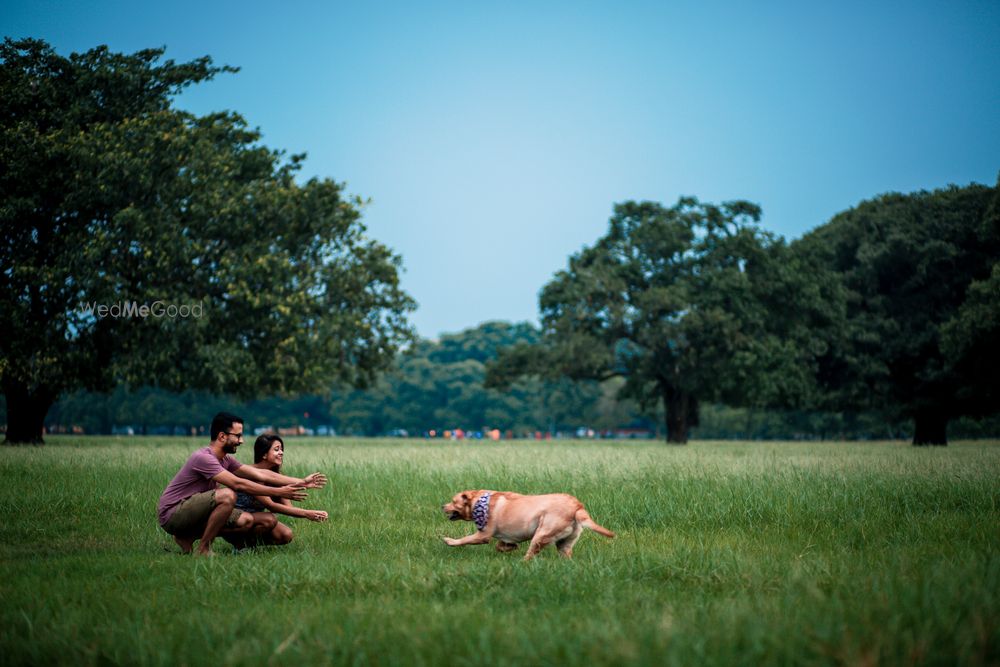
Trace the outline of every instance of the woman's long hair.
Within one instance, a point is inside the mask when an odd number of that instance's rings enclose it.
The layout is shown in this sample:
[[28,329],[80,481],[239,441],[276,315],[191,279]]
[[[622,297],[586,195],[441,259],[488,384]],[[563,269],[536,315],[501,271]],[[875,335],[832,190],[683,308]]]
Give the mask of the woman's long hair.
[[[284,449],[284,443],[282,438],[274,434],[266,434],[258,437],[254,444],[254,464],[263,460],[272,447],[274,442],[279,441]],[[280,465],[273,469],[276,472],[280,472]]]

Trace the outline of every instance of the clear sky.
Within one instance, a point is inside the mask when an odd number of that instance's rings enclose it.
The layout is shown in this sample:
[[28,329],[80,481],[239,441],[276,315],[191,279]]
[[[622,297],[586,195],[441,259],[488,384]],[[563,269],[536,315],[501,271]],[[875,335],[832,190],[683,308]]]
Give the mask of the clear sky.
[[742,198],[762,205],[765,227],[791,240],[861,200],[885,192],[931,189],[950,184],[995,183],[1000,169],[1000,1],[827,2],[365,2],[65,2],[0,0],[0,27],[4,36],[44,38],[63,54],[105,44],[121,52],[161,46],[178,62],[206,55],[243,70],[185,92],[178,104],[197,113],[233,108],[262,130],[267,146],[309,154],[304,173],[346,182],[348,192],[372,199],[363,216],[371,234],[403,256],[403,286],[421,304],[413,319],[421,336],[432,337],[494,319],[537,321],[537,291],[579,250],[603,235],[614,202],[645,198],[671,204],[683,194],[714,202]]

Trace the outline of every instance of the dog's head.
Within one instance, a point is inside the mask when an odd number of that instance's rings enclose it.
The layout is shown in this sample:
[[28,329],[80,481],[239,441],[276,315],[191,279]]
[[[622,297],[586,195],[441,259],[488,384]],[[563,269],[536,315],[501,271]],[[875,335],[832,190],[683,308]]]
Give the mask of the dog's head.
[[472,520],[473,501],[480,492],[473,490],[466,490],[455,495],[450,502],[443,505],[442,510],[451,521],[464,520],[468,521]]

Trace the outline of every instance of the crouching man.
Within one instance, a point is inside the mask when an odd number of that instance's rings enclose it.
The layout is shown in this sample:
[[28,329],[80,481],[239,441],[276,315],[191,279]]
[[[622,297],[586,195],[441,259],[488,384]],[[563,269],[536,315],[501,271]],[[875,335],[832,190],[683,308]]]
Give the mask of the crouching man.
[[[197,555],[210,555],[213,540],[219,535],[232,536],[251,531],[265,531],[270,529],[254,521],[254,515],[235,509],[236,491],[299,500],[307,498],[304,489],[323,487],[327,481],[325,475],[314,473],[302,479],[289,477],[264,469],[242,465],[231,456],[243,442],[243,419],[228,413],[219,413],[212,420],[209,446],[195,451],[168,485],[159,499],[158,518],[162,528],[173,537],[184,553],[190,553],[195,540],[200,539]],[[219,483],[227,488],[218,488]]]

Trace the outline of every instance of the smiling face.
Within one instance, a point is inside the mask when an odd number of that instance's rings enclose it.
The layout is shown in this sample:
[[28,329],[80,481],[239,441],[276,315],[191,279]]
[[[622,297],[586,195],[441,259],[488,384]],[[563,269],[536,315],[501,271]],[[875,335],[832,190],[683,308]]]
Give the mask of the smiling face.
[[256,439],[253,446],[254,454],[254,465],[259,468],[268,469],[276,472],[280,472],[280,468],[283,461],[284,448],[284,444],[282,440],[279,436],[272,434],[263,434]]
[[228,431],[224,432],[222,436],[223,442],[223,452],[227,454],[235,454],[238,448],[243,441],[243,424],[238,422],[233,422]]
[[281,466],[283,459],[283,443],[279,440],[275,440],[269,450],[265,455],[263,460],[271,466],[271,468],[276,469]]
[[469,490],[461,492],[455,495],[450,502],[443,505],[442,510],[449,519],[453,521],[460,520],[472,521],[472,511],[473,499],[477,492]]

